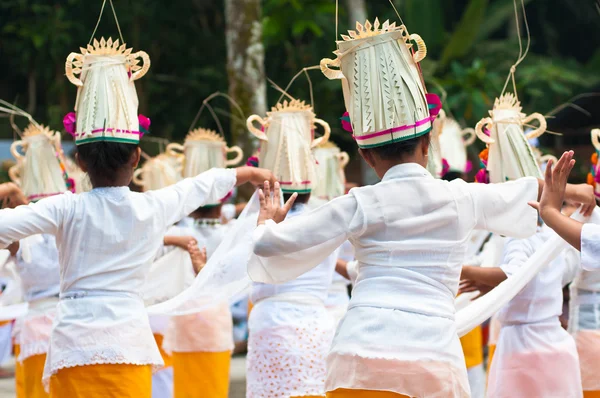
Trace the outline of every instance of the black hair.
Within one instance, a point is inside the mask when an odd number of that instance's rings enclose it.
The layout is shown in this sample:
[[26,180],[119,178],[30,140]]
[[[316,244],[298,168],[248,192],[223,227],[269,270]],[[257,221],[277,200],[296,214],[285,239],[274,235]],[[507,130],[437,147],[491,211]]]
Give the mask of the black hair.
[[218,204],[214,206],[208,206],[200,207],[194,211],[191,215],[192,217],[197,218],[211,219],[214,218],[220,218],[221,214],[222,204]]
[[[302,194],[298,194],[298,195],[294,203],[294,207],[298,204],[304,204],[308,203],[309,199],[310,199],[311,193],[304,193]],[[284,200],[284,202],[287,202],[292,195],[292,193],[285,193],[283,194]]]
[[463,173],[462,173],[455,171],[448,171],[444,176],[443,174],[442,179],[448,181],[452,181],[456,179],[463,179]]
[[131,144],[102,141],[98,141],[77,146],[77,151],[79,159],[86,167],[89,176],[93,186],[112,186],[119,177],[123,169],[131,161],[131,157],[138,147],[138,144]]
[[429,144],[430,137],[429,132],[421,136],[407,140],[376,147],[361,149],[364,151],[371,151],[377,155],[381,160],[392,160],[390,161],[402,160],[405,156],[414,154],[418,146],[426,139]]

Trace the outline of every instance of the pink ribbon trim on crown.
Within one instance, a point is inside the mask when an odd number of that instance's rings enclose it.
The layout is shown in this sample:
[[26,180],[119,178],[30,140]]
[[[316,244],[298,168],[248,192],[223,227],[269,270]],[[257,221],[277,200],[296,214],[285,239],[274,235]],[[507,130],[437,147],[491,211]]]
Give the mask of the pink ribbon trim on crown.
[[393,128],[381,131],[366,135],[360,136],[353,135],[354,140],[363,140],[385,135],[418,127],[434,121],[442,108],[442,104],[440,99],[438,95],[429,92],[426,96],[426,101],[428,105],[429,111],[430,116],[411,125],[406,125]]
[[[144,134],[143,132],[137,131],[133,131],[120,129],[110,128],[102,128],[98,129],[92,130],[91,134],[97,133],[100,132],[106,132],[113,133],[111,132],[119,133],[136,135],[143,136]],[[81,137],[87,134],[88,133],[76,133],[72,135],[75,137]]]
[[354,140],[363,140],[368,139],[379,136],[389,134],[396,132],[402,131],[421,126],[431,122],[431,121],[435,119],[435,116],[430,116],[425,119],[418,121],[414,124],[410,125],[406,125],[393,128],[381,131],[366,135],[360,136],[353,135]]

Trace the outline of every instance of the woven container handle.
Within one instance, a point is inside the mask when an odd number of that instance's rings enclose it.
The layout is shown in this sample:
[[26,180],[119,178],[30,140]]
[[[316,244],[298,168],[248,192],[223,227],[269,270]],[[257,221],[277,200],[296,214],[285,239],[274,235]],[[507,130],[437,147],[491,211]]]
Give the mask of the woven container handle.
[[143,61],[143,64],[140,69],[134,72],[131,76],[130,80],[133,81],[137,80],[143,77],[147,73],[149,69],[151,64],[150,59],[147,53],[143,51],[139,51],[133,54],[128,57],[132,65],[137,65],[138,62],[137,58],[141,57]]
[[230,166],[238,164],[242,159],[243,157],[243,153],[242,149],[238,146],[234,146],[226,149],[226,153],[236,153],[236,154],[235,158],[230,160],[226,160],[225,164],[226,166]]
[[322,72],[328,79],[332,80],[341,79],[345,77],[340,69],[331,69],[330,67],[340,68],[341,62],[339,58],[337,58],[334,60],[327,58],[325,58],[320,61],[320,67]]
[[419,34],[412,34],[409,36],[410,40],[415,41],[415,42],[417,46],[417,50],[413,55],[413,59],[415,63],[418,63],[422,61],[427,55],[427,47],[424,41]]
[[314,123],[322,126],[324,130],[324,135],[316,139],[314,139],[311,145],[311,148],[314,148],[321,144],[328,142],[330,136],[331,130],[329,124],[321,119],[315,118]]
[[258,122],[263,128],[267,126],[267,121],[257,115],[251,115],[247,120],[247,127],[250,132],[256,137],[260,140],[268,141],[268,137],[266,135],[262,130],[255,127],[254,122]]
[[176,143],[171,143],[167,145],[166,149],[166,153],[170,156],[177,158],[181,156],[184,151],[184,146],[180,144]]
[[10,167],[8,171],[8,175],[11,181],[18,185],[21,185],[21,182],[20,173],[18,165],[13,165],[15,166]]
[[144,181],[142,177],[143,171],[142,167],[138,169],[133,172],[133,182],[137,185],[143,187],[145,186]]
[[347,152],[340,152],[338,155],[338,159],[342,168],[345,168],[349,162],[349,156]]
[[491,137],[484,133],[484,127],[487,127],[490,132],[493,127],[493,121],[491,118],[487,117],[482,119],[477,123],[477,124],[475,128],[475,132],[478,138],[482,141],[487,144],[491,144],[495,143],[495,140],[491,138]]
[[462,130],[463,138],[463,143],[465,147],[472,145],[475,141],[477,137],[476,132],[475,134],[475,129],[471,128],[466,128]]
[[[69,81],[73,84],[78,87],[83,87],[83,82],[79,78],[75,77],[75,74],[80,74],[82,70],[82,66],[83,64],[82,59],[82,55],[78,53],[72,52],[67,56],[65,64],[65,73]],[[75,66],[75,68],[72,67]]]
[[21,140],[20,140],[13,142],[10,147],[10,152],[13,157],[18,161],[22,159],[23,157],[19,151],[18,152],[18,148],[22,148],[26,145],[25,141]]
[[538,120],[539,124],[538,128],[526,134],[526,138],[529,140],[530,139],[536,138],[540,136],[545,132],[547,127],[547,123],[545,117],[539,113],[533,113],[526,117],[523,121],[523,123],[528,123],[534,120]]

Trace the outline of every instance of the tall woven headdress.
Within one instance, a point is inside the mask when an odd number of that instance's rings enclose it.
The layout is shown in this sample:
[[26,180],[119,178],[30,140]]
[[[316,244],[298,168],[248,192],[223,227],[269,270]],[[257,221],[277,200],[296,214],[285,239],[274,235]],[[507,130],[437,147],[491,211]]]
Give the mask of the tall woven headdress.
[[13,142],[10,149],[13,156],[18,163],[9,170],[9,176],[13,182],[19,185],[29,200],[34,201],[66,192],[70,188],[74,188],[73,182],[68,178],[65,166],[58,155],[61,151],[60,133],[51,130],[45,126],[31,123],[24,131],[22,140]]
[[[409,34],[404,25],[398,26],[387,21],[381,25],[377,18],[372,25],[368,20],[364,25],[357,22],[355,31],[349,31],[349,35],[342,35],[342,40],[337,42],[336,60],[326,59],[321,60],[321,71],[330,79],[341,79],[347,114],[346,126],[351,125],[351,130],[359,147],[365,148],[375,147],[418,137],[427,133],[431,130],[433,118],[442,106],[437,95],[427,94],[421,75],[418,64],[426,56],[427,50],[424,42],[418,34]],[[340,70],[330,69],[337,66]]]
[[[458,122],[441,111],[440,116],[434,123],[434,127],[440,121],[440,132],[436,139],[436,143],[439,147],[439,162],[441,165],[440,177],[449,172],[468,173],[472,167],[471,163],[468,161],[466,148],[474,142],[476,138],[475,131],[471,128],[463,129]],[[430,159],[433,152],[430,151]]]
[[[142,115],[138,115],[138,100],[134,81],[144,76],[150,67],[150,59],[144,51],[133,53],[131,48],[126,48],[125,43],[120,44],[118,40],[100,38],[101,40],[94,39],[93,44],[88,44],[86,48],[80,48],[80,53],[71,53],[67,58],[65,68],[66,75],[70,82],[78,87],[75,111],[66,115],[64,119],[65,128],[74,138],[77,145],[100,141],[104,141],[137,144],[144,133],[148,132],[150,120]],[[139,58],[144,61],[140,67]],[[80,74],[79,78],[74,75]]]
[[[223,137],[213,130],[201,128],[197,128],[188,133],[183,145],[172,143],[167,146],[167,154],[173,157],[184,154],[183,178],[193,177],[212,168],[224,168],[238,164],[243,159],[243,152],[238,146],[228,147],[226,142]],[[235,153],[235,158],[228,160],[227,153]]]
[[313,196],[321,199],[330,200],[343,195],[345,192],[345,184],[346,180],[344,170],[349,161],[349,157],[347,153],[341,151],[333,142],[326,142],[316,147],[313,151],[317,164],[317,181],[313,188],[312,192]]
[[[478,137],[488,145],[480,157],[486,167],[489,182],[498,183],[529,176],[543,178],[535,155],[528,140],[542,135],[546,129],[546,121],[542,114],[536,113],[526,116],[523,112],[517,97],[511,93],[505,93],[495,100],[494,106],[490,116],[479,121],[476,126],[475,131]],[[535,119],[539,121],[539,127],[525,135],[522,127]],[[482,180],[481,171],[478,175],[478,181],[487,182],[485,178]]]
[[176,183],[182,179],[183,159],[183,155],[174,156],[164,153],[162,153],[146,161],[143,166],[135,171],[133,177],[133,182],[142,187],[144,191],[155,190],[161,189],[167,187]]
[[[259,163],[261,167],[271,170],[280,183],[282,191],[286,193],[310,193],[315,185],[316,177],[315,162],[312,152],[313,148],[328,141],[330,133],[330,127],[328,123],[316,117],[311,106],[302,101],[294,99],[288,102],[287,100],[274,106],[264,119],[257,115],[250,116],[247,120],[247,126],[250,132],[260,140]],[[314,132],[316,123],[324,128],[324,136],[315,139]],[[261,129],[255,127],[254,122],[261,124]]]

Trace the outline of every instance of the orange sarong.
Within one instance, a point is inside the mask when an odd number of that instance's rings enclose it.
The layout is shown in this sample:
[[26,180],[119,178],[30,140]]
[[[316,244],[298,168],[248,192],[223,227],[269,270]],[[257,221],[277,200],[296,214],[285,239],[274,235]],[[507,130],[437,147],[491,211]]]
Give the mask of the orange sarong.
[[[16,398],[26,398],[24,387],[23,365],[17,360],[15,366],[15,380]],[[20,353],[20,345],[14,345],[14,352],[15,358],[18,358]]]
[[151,386],[152,370],[151,365],[105,364],[99,365],[87,365],[61,369],[50,378],[50,397],[57,398],[151,398]]
[[198,397],[227,398],[229,387],[229,377],[231,358],[231,351],[223,352],[174,352],[172,356],[173,360],[174,398],[191,398]]
[[410,398],[408,396],[387,391],[362,390],[354,389],[337,389],[331,392],[327,392],[326,397],[329,398],[403,398]]
[[479,326],[459,339],[462,347],[465,359],[467,369],[483,364],[483,337],[482,333],[481,326]]
[[583,394],[584,398],[600,398],[600,391],[583,391]]
[[42,381],[44,367],[46,359],[46,354],[40,354],[38,355],[32,356],[25,359],[22,364],[23,379],[24,383],[23,387],[24,391],[24,397],[29,398],[46,398],[50,396],[45,390]]

